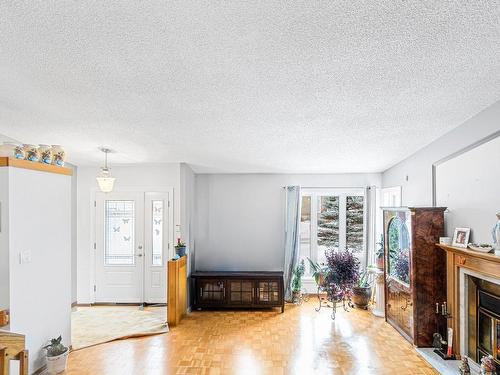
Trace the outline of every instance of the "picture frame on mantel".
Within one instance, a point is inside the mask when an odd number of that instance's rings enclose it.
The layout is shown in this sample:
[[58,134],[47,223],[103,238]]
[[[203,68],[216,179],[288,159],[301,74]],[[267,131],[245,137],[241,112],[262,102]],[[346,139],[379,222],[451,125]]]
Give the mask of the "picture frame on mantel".
[[462,248],[466,248],[468,247],[470,232],[470,228],[455,228],[455,229],[452,242],[452,246]]

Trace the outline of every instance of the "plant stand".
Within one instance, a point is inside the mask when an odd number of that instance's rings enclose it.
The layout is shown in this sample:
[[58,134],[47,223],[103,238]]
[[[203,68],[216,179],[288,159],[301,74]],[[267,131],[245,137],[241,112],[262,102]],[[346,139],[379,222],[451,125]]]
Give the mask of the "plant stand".
[[332,312],[331,317],[332,320],[335,320],[336,316],[337,306],[340,302],[342,302],[342,306],[344,310],[344,311],[349,312],[349,308],[353,308],[354,307],[350,300],[344,298],[341,300],[334,301],[330,301],[327,297],[321,297],[320,290],[320,288],[318,288],[317,295],[319,303],[319,306],[314,310],[318,312],[323,308],[332,308]]

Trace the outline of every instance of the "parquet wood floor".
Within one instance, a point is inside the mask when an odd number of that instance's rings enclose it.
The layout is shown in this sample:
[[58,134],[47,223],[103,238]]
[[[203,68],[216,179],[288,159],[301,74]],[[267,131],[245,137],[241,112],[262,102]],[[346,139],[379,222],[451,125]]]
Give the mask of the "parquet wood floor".
[[67,375],[141,375],[174,374],[344,374],[368,375],[377,374],[437,374],[398,333],[381,319],[364,310],[339,311],[335,321],[330,320],[330,310],[314,311],[315,304],[311,301],[300,306],[287,305],[284,315],[278,309],[270,311],[194,311],[169,333],[157,336],[117,341],[80,350],[70,354]]

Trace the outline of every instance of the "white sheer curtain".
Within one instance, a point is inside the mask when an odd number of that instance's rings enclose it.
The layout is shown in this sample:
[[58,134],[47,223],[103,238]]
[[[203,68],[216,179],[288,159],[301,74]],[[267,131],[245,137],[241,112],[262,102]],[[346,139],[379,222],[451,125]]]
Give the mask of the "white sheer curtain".
[[285,186],[285,211],[285,240],[284,275],[285,297],[286,300],[291,300],[291,288],[292,274],[294,269],[297,265],[299,256],[299,233],[301,200],[300,187],[298,186]]

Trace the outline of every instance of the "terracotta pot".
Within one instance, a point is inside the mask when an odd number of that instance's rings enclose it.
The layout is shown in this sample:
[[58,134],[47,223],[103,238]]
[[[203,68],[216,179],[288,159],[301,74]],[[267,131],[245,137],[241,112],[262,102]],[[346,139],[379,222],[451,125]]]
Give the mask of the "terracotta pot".
[[367,309],[370,300],[371,294],[371,287],[354,287],[352,291],[352,301],[357,308]]
[[293,302],[297,302],[300,301],[301,293],[300,291],[292,291],[292,300]]
[[384,258],[382,257],[377,257],[376,262],[377,269],[378,268],[382,270],[384,269]]
[[324,287],[326,284],[326,275],[324,273],[320,273],[318,282],[320,283],[318,284],[320,287]]

